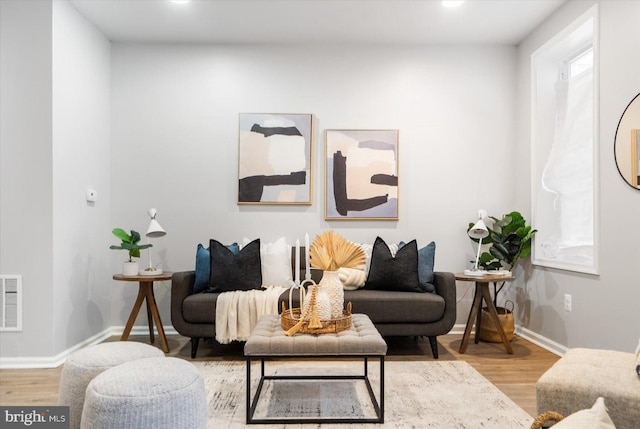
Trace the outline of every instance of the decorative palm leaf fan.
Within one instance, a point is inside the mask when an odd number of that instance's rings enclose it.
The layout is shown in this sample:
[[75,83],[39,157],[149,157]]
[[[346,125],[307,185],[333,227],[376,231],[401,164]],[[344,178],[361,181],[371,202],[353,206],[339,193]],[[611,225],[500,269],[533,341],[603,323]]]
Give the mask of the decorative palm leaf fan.
[[328,230],[319,235],[317,235],[310,247],[309,253],[310,257],[310,265],[315,268],[327,271],[335,271],[341,268],[354,268],[365,264],[365,255],[361,248],[355,244],[346,240],[332,230]]

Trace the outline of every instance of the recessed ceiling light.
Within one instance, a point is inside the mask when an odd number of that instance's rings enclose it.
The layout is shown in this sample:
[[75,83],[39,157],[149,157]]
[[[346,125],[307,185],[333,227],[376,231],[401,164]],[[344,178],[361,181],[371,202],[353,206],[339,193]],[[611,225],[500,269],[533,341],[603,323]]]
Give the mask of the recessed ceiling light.
[[450,8],[457,7],[464,3],[464,0],[442,0],[442,6],[445,7]]

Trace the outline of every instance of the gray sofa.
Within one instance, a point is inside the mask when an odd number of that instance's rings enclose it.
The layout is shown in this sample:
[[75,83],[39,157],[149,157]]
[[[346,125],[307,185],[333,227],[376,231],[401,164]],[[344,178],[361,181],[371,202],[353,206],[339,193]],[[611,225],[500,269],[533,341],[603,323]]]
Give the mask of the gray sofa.
[[[456,286],[454,274],[447,272],[434,272],[435,293],[423,293],[360,289],[351,291],[345,290],[345,302],[351,302],[353,313],[366,313],[383,336],[401,336],[428,337],[434,358],[438,359],[437,336],[447,334],[454,325],[456,318]],[[172,279],[171,304],[171,318],[173,326],[179,334],[191,338],[191,357],[195,358],[200,338],[215,338],[215,316],[218,293],[192,293],[195,280],[195,271],[174,272]],[[322,272],[312,269],[312,278],[317,282],[321,280]],[[278,308],[282,308],[281,302],[288,302],[289,294],[286,292],[281,295]]]

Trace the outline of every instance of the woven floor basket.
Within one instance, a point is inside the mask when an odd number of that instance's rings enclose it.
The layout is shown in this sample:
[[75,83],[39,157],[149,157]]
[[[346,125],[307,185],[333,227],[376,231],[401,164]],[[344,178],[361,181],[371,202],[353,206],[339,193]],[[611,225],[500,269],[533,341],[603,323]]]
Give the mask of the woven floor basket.
[[[314,334],[314,335],[330,333],[337,333],[351,328],[352,324],[351,302],[348,302],[346,310],[343,311],[343,317],[327,320],[321,320],[322,328],[309,328],[308,321],[303,322],[302,327],[296,332],[303,334]],[[293,308],[289,310],[286,309],[286,305],[283,301],[282,305],[281,324],[283,330],[287,331],[297,324],[300,320],[301,314],[300,308]]]
[[[486,306],[481,309],[481,317],[479,331],[479,340],[487,342],[502,343],[502,339]],[[515,329],[514,320],[514,302],[508,299],[504,307],[496,307],[496,310],[501,327],[508,341],[512,341],[514,336]],[[511,308],[506,308],[511,302]]]
[[[530,427],[530,429],[542,429],[551,426],[556,423],[564,419],[564,416],[556,412],[552,411],[546,411],[538,416],[534,421]],[[546,425],[551,422],[551,425],[548,426]]]

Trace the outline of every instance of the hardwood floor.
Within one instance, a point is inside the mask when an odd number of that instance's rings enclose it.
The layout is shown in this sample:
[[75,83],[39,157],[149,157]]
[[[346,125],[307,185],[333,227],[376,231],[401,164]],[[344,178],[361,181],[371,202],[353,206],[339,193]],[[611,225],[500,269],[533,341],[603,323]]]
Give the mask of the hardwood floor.
[[[535,382],[559,357],[517,336],[511,341],[514,352],[511,356],[506,353],[502,344],[481,342],[475,345],[471,339],[465,355],[458,353],[462,335],[453,335],[439,336],[439,360],[459,360],[466,361],[532,416],[536,417]],[[8,369],[0,370],[0,405],[6,406],[17,405],[57,405],[59,380],[62,367],[51,369]],[[388,360],[433,360],[428,340],[408,338],[388,338]],[[226,346],[219,345],[214,341],[201,341],[196,360],[216,360],[243,359],[242,344],[236,343]],[[168,337],[168,345],[172,351],[167,355],[190,360],[190,339],[175,335]],[[148,336],[131,336],[130,341],[148,342]],[[108,341],[117,341],[120,337],[112,337]]]

